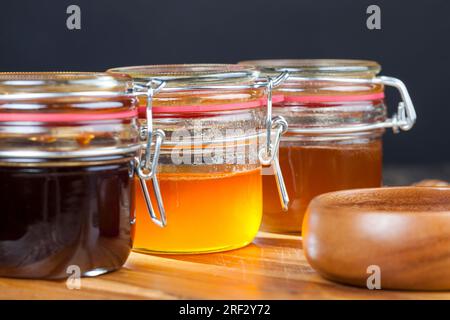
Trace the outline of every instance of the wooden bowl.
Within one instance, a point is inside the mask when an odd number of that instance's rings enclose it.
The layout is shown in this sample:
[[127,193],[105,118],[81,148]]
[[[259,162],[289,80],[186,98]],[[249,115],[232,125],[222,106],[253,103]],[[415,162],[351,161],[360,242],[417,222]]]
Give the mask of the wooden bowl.
[[374,285],[374,278],[368,278],[380,270],[381,289],[428,290],[450,290],[450,188],[430,187],[393,187],[386,188],[349,190],[324,194],[313,199],[308,208],[303,224],[303,245],[306,257],[313,268],[324,277],[339,282],[359,286],[367,287],[368,279]]

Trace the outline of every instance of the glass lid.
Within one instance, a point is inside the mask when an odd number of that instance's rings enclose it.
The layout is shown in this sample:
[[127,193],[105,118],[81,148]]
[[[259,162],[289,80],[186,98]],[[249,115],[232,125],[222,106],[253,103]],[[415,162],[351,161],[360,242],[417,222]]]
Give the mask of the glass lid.
[[115,75],[104,73],[62,72],[22,72],[18,73],[0,73],[0,122],[17,121],[62,122],[116,119],[133,117],[136,113],[135,107],[136,99],[132,94],[132,79],[124,75]]
[[360,77],[372,77],[381,71],[381,67],[376,61],[362,60],[332,59],[283,59],[279,60],[275,59],[269,59],[267,60],[259,60],[243,61],[239,64],[246,65],[250,65],[258,67],[264,74],[279,74],[280,72],[287,71],[293,76],[312,77],[324,77],[328,76],[351,77],[359,78]]
[[132,93],[132,79],[126,76],[103,73],[62,72],[24,72],[22,73],[0,73],[0,163],[7,163],[27,165],[32,162],[47,165],[57,159],[78,159],[60,165],[79,164],[82,157],[85,164],[90,157],[108,157],[135,152],[140,147],[136,125],[137,115],[137,100]]
[[5,72],[0,74],[0,102],[6,100],[36,99],[43,98],[51,98],[75,96],[105,96],[122,95],[128,92],[132,84],[130,78],[124,75],[114,75],[105,73],[67,72]]
[[170,65],[152,65],[142,66],[122,67],[110,69],[107,71],[114,74],[119,73],[130,75],[135,81],[139,81],[161,80],[166,82],[165,88],[177,88],[215,86],[220,86],[243,85],[252,83],[258,79],[259,73],[255,66],[249,66],[226,64],[174,64]]

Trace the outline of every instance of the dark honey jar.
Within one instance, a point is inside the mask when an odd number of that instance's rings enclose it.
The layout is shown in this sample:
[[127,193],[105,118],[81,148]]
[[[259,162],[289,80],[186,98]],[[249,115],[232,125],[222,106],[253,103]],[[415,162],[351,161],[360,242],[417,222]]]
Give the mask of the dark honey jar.
[[[283,84],[274,90],[274,94],[283,96],[282,101],[274,104],[274,115],[283,116],[289,124],[289,131],[282,137],[279,150],[279,159],[290,200],[288,211],[283,214],[277,206],[278,201],[272,195],[276,187],[271,179],[263,180],[264,197],[262,230],[283,233],[300,233],[303,217],[311,199],[320,194],[333,191],[359,188],[380,187],[382,182],[382,135],[387,128],[392,128],[395,132],[411,129],[416,119],[414,108],[405,86],[399,79],[377,75],[381,69],[380,65],[373,61],[351,60],[262,60],[258,61],[242,62],[246,64],[257,65],[263,74],[269,75],[288,71],[289,77]],[[395,115],[389,118],[384,98],[384,86],[392,86],[399,90],[402,100]]]
[[1,73],[0,78],[0,204],[0,276],[12,277],[57,279],[68,277],[70,271],[83,276],[94,276],[120,268],[125,262],[132,246],[130,231],[134,218],[134,189],[133,179],[136,154],[139,150],[136,99],[130,80],[127,76],[89,73]]

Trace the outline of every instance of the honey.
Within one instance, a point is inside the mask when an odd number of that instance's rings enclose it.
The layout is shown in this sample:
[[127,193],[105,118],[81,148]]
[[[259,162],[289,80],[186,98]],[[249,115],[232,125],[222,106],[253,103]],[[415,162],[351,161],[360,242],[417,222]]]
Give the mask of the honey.
[[[143,252],[178,253],[212,252],[232,249],[244,246],[251,242],[259,229],[262,213],[262,183],[261,168],[238,172],[220,173],[162,173],[158,175],[161,191],[167,213],[170,219],[164,228],[157,227],[148,217],[145,202],[142,192],[138,191],[136,205],[137,217],[134,232],[134,250]],[[136,186],[140,183],[136,179]],[[150,189],[151,184],[147,184]]]
[[[139,252],[183,254],[217,252],[239,248],[251,243],[259,229],[262,217],[262,166],[271,163],[282,134],[287,126],[282,118],[272,119],[268,111],[268,102],[273,97],[267,93],[272,87],[270,80],[261,79],[256,68],[236,65],[209,64],[189,65],[176,65],[142,66],[110,69],[110,72],[130,75],[137,83],[151,83],[153,90],[146,96],[141,97],[139,111],[140,123],[143,128],[152,125],[154,132],[140,138],[146,143],[145,155],[159,154],[159,161],[149,169],[149,160],[140,161],[147,164],[147,171],[153,174],[134,182],[139,188],[136,194],[136,222],[133,228],[133,250]],[[264,141],[269,128],[274,130],[273,141]],[[287,202],[283,186],[280,182],[280,192],[283,203]],[[280,170],[275,170],[279,182]]]
[[323,193],[340,190],[369,187],[380,187],[382,179],[382,140],[375,140],[370,142],[361,144],[319,145],[307,145],[303,146],[282,144],[279,151],[280,166],[284,175],[286,187],[290,198],[290,204],[287,212],[282,212],[279,207],[279,199],[276,195],[276,185],[271,176],[263,176],[263,195],[264,203],[263,208],[264,212],[261,229],[265,231],[289,233],[301,233],[302,220],[309,203],[314,197]]
[[0,204],[0,276],[5,277],[44,279],[58,279],[96,276],[119,269],[125,262],[132,248],[131,226],[135,215],[135,189],[133,177],[140,162],[136,157],[141,147],[137,125],[138,115],[136,95],[141,93],[131,89],[131,78],[121,75],[111,75],[104,73],[53,72],[43,73],[26,72],[22,73],[0,73]]
[[126,161],[118,164],[92,166],[51,168],[33,167],[0,167],[0,200],[2,204],[0,231],[0,275],[10,277],[59,279],[67,277],[67,266],[72,265],[78,266],[82,275],[101,274],[121,267],[128,257],[131,248],[130,227],[130,214],[134,205],[134,186],[130,177],[130,161]]
[[[271,76],[281,71],[289,73],[287,80],[274,90],[274,94],[283,95],[283,101],[274,104],[274,115],[284,117],[289,125],[287,132],[280,141],[279,160],[290,201],[287,212],[278,209],[278,199],[273,196],[276,185],[270,177],[264,177],[263,183],[264,197],[262,230],[283,233],[301,233],[303,216],[311,200],[320,194],[347,189],[379,187],[382,181],[382,136],[389,127],[395,132],[411,130],[416,120],[415,109],[406,87],[401,80],[386,76],[377,76],[382,67],[375,61],[360,60],[310,59],[312,60],[293,59],[291,60],[261,60],[240,62],[244,64],[257,66],[263,74]],[[401,99],[396,112],[389,118],[385,98],[385,86],[390,86],[398,89]]]

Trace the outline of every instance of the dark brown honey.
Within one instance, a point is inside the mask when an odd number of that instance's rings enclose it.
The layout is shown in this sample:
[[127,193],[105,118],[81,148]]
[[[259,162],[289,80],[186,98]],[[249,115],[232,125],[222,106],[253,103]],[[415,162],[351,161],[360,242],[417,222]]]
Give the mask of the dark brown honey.
[[81,275],[95,275],[120,268],[127,258],[131,248],[130,220],[134,214],[134,188],[129,160],[124,159],[119,163],[72,167],[0,167],[0,276],[34,278],[63,278],[68,276],[67,271],[68,266],[73,265],[80,267]]

